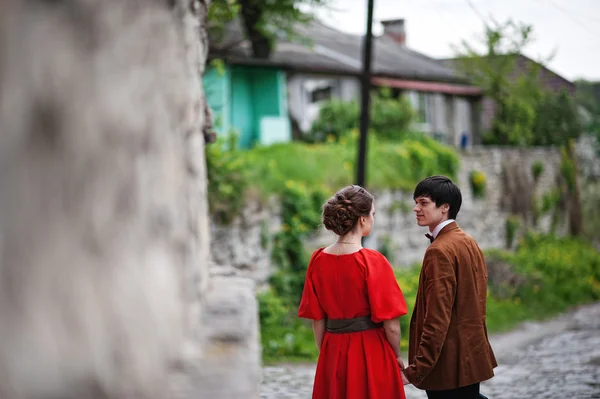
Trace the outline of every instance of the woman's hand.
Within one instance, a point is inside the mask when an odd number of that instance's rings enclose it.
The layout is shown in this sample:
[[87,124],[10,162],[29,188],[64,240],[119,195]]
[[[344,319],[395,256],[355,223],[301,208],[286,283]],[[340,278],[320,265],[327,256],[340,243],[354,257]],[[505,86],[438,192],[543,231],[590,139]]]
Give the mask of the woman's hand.
[[410,384],[410,383],[406,377],[403,369],[401,372],[401,376],[403,384],[403,385],[407,385]]
[[397,361],[402,371],[405,368],[404,365],[403,361],[400,355],[398,358],[397,356]]

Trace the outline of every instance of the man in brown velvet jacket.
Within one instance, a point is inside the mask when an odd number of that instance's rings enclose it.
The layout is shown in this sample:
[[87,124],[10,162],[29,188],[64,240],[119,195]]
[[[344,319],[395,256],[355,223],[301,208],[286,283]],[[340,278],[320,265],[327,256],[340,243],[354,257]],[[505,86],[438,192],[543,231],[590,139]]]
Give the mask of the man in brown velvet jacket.
[[479,383],[493,377],[497,363],[487,337],[486,317],[487,270],[482,252],[473,238],[460,229],[454,220],[460,209],[462,198],[459,188],[445,176],[432,176],[420,182],[414,192],[416,218],[418,225],[429,227],[430,234],[425,235],[432,241],[424,256],[415,306],[410,325],[408,366],[403,370],[406,379],[418,388],[426,390],[428,398],[449,398],[474,399],[479,397]]

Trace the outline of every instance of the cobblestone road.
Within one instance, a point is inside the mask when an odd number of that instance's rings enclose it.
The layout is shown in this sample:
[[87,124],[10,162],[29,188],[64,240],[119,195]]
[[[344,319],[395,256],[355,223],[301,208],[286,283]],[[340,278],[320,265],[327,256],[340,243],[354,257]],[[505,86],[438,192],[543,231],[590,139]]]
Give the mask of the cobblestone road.
[[[543,399],[600,399],[600,303],[578,309],[572,314],[544,323],[528,324],[516,331],[491,338],[493,348],[499,360],[500,365],[495,371],[496,377],[482,384],[481,392],[493,399],[526,399],[530,398]],[[261,389],[261,399],[311,398],[315,365],[282,365],[263,368],[263,379]],[[425,393],[411,386],[406,386],[407,399],[426,399]]]

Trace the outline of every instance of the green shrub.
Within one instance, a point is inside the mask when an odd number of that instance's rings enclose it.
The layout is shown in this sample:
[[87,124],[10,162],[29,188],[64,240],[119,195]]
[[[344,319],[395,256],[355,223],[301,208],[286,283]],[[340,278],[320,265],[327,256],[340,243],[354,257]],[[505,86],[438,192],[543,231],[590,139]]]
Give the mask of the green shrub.
[[418,286],[419,278],[421,270],[421,264],[415,264],[411,267],[407,268],[395,268],[394,270],[397,281],[401,289],[406,301],[408,309],[408,314],[400,318],[401,330],[401,349],[405,358],[407,353],[411,314],[414,308]]
[[521,226],[521,218],[516,215],[510,215],[506,220],[505,224],[506,244],[506,248],[509,249],[512,247],[514,241],[515,235]]
[[581,119],[577,104],[573,100],[573,96],[563,90],[559,93],[545,93],[541,98],[536,110],[536,118],[531,145],[541,145],[545,146],[554,145],[566,145],[570,140],[578,138],[585,129]]
[[297,310],[303,289],[306,272],[310,254],[304,249],[303,240],[320,226],[320,208],[325,199],[325,192],[317,187],[308,187],[301,182],[287,181],[281,194],[281,202],[282,230],[274,236],[272,258],[277,269],[270,279],[271,290],[259,297],[261,321],[261,336],[263,347],[263,356],[266,360],[304,358],[314,359],[318,354],[308,322],[297,318]]
[[555,189],[550,191],[543,194],[540,206],[539,207],[539,215],[543,215],[555,209],[559,204],[561,198],[561,194],[559,190]]
[[[494,255],[513,265],[514,270],[525,283],[513,288],[511,297],[500,299],[488,294],[487,321],[489,331],[494,332],[511,329],[522,321],[549,317],[564,311],[571,307],[600,299],[600,254],[594,247],[579,239],[573,238],[561,238],[551,235],[527,234],[520,243],[515,253],[497,251],[493,251]],[[493,292],[495,287],[487,293]]]
[[570,157],[568,149],[565,147],[561,147],[561,158],[560,169],[561,175],[564,179],[567,185],[567,187],[570,193],[574,193],[576,186],[576,171],[575,164],[574,160]]
[[[409,102],[405,97],[393,98],[390,89],[383,89],[371,96],[370,128],[372,133],[383,139],[396,140],[403,138],[407,133],[415,115]],[[359,131],[360,113],[359,104],[355,101],[347,102],[336,99],[332,99],[322,105],[317,118],[312,124],[310,133],[305,137],[306,141],[313,143],[335,142],[346,136],[352,131]]]
[[249,166],[240,154],[240,150],[237,149],[237,135],[231,133],[228,137],[218,139],[217,142],[206,146],[205,150],[207,166],[208,192],[209,207],[211,215],[218,221],[225,224],[231,222],[235,216],[239,214],[245,205],[246,189],[248,186],[248,178],[247,171]]
[[531,304],[546,308],[555,307],[557,311],[563,310],[570,306],[600,299],[600,253],[593,247],[581,239],[573,238],[565,238],[536,234],[528,234],[517,250],[513,260],[518,266],[518,270],[523,273],[534,277],[538,281],[532,286],[526,287],[520,295],[524,298],[528,298]]
[[415,114],[409,101],[404,95],[397,98],[393,98],[389,89],[381,89],[378,94],[372,96],[370,118],[370,127],[379,138],[390,140],[398,140],[403,138],[414,120]]
[[347,102],[337,99],[332,99],[323,104],[320,108],[318,116],[311,126],[311,130],[305,138],[308,142],[315,143],[321,143],[334,141],[338,141],[341,137],[345,136],[353,129],[358,129],[359,113],[359,107],[356,101]]
[[561,215],[561,211],[560,204],[562,197],[561,191],[558,189],[554,189],[548,192],[547,192],[542,195],[541,201],[536,201],[534,209],[536,218],[538,218],[550,212],[552,216],[551,225],[551,232],[555,232]]
[[483,172],[474,170],[470,172],[470,183],[473,194],[473,196],[477,198],[481,198],[485,196],[486,188],[486,183],[487,183],[485,174]]
[[272,275],[270,283],[276,293],[290,303],[298,306],[302,292],[309,256],[303,246],[303,239],[317,230],[320,224],[321,206],[325,200],[325,192],[317,187],[310,188],[301,182],[289,181],[284,184],[284,190],[281,196],[281,215],[283,226],[281,231],[275,235],[273,244],[272,259],[278,270]]
[[258,294],[259,311],[261,334],[262,356],[264,361],[268,362],[299,359],[317,359],[318,353],[309,322],[298,318],[296,312],[298,308],[292,306],[271,290]]
[[537,182],[539,179],[544,170],[544,163],[541,161],[537,160],[535,161],[534,161],[531,167],[532,169],[532,173],[534,181]]

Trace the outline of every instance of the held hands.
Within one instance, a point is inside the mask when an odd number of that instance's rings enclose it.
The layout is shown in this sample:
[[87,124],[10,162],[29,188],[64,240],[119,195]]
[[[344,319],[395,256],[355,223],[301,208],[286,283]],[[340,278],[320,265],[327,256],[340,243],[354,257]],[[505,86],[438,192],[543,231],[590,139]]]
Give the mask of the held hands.
[[406,377],[403,369],[401,372],[401,376],[403,384],[403,385],[407,385],[410,384],[410,383]]
[[403,361],[401,357],[397,357],[397,361],[399,366],[401,370],[401,376],[403,384],[403,385],[407,385],[410,384],[410,383],[406,377],[404,371],[405,368],[404,365]]
[[402,360],[401,356],[398,356],[397,359],[397,361],[399,365],[401,370],[404,370],[405,367],[404,366],[403,360]]

